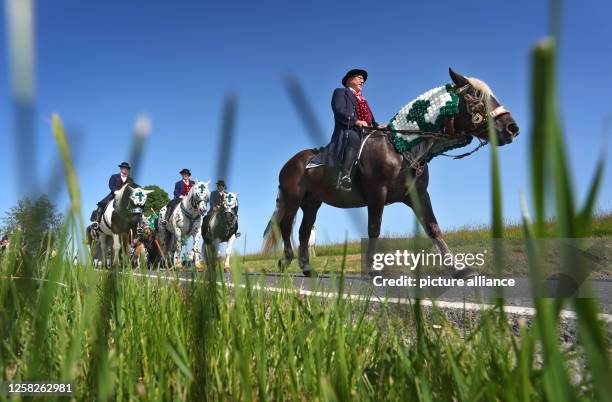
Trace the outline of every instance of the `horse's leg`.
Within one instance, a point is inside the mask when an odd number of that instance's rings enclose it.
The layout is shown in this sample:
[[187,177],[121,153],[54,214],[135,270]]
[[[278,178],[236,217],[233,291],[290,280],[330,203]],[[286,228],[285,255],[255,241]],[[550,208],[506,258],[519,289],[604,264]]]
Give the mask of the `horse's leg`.
[[299,203],[294,203],[289,205],[285,204],[285,211],[279,225],[284,245],[284,259],[279,260],[278,264],[281,269],[285,268],[289,266],[294,257],[291,240],[291,234],[294,222],[298,207]]
[[120,242],[119,235],[114,234],[112,237],[113,237],[113,265],[118,267],[119,263],[119,254],[121,246]]
[[180,227],[177,227],[178,225],[174,227],[174,258],[173,256],[174,265],[178,268],[182,268],[182,264],[181,253],[183,245],[182,242],[182,233]]
[[181,228],[183,223],[183,220],[179,213],[175,213],[170,217],[169,221],[171,221],[171,228],[172,242],[170,243],[172,248],[171,252],[172,254],[172,259],[174,266],[178,268],[182,268],[182,261],[180,253],[182,252],[182,232]]
[[106,268],[107,264],[107,249],[106,236],[104,233],[100,233],[98,237],[99,239],[97,247],[99,247],[100,258],[99,263],[103,266],[101,267]]
[[322,201],[309,194],[308,193],[302,202],[301,207],[303,212],[303,216],[299,231],[299,239],[300,243],[299,248],[299,265],[303,272],[304,276],[311,276],[312,270],[309,261],[309,242],[312,228],[315,222],[317,213],[322,203]]
[[[444,256],[448,254],[452,255],[452,252],[442,237],[442,233],[434,214],[429,194],[427,190],[421,187],[417,192],[417,199],[419,203],[418,207],[412,206],[411,200],[408,199],[404,202],[413,209],[423,228],[440,254],[443,256],[443,261],[446,260]],[[450,267],[454,270],[454,277],[466,277],[474,274],[474,271],[469,268],[458,269],[453,263]]]
[[232,253],[233,244],[236,239],[236,235],[232,233],[232,236],[228,239],[226,248],[225,253],[226,253],[224,265],[224,269],[228,271],[229,271],[230,267],[230,261]]
[[201,254],[202,232],[202,218],[199,218],[199,224],[194,224],[191,232],[191,236],[193,236],[193,249],[195,265],[196,270],[202,270]]
[[162,262],[164,269],[170,269],[172,265],[173,261],[173,246],[174,242],[172,232],[168,230],[167,225],[160,228],[160,242],[161,250]]
[[368,245],[366,253],[366,268],[371,271],[371,263],[376,246],[380,235],[380,231],[384,207],[387,197],[387,187],[381,187],[369,192],[367,197],[368,217]]

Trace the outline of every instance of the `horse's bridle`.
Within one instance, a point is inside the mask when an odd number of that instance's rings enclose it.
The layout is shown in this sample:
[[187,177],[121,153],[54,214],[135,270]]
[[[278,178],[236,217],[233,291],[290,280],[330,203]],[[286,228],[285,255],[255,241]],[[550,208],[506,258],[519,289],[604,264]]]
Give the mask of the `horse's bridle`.
[[[481,134],[488,129],[487,121],[487,117],[491,117],[491,119],[495,121],[500,116],[511,113],[502,105],[497,106],[494,110],[487,112],[487,106],[485,103],[485,97],[482,91],[473,87],[471,83],[469,83],[461,87],[454,89],[457,96],[461,96],[465,101],[466,110],[469,115],[472,126],[469,130],[469,133],[460,133],[463,134]],[[450,123],[452,134],[454,133],[454,119],[450,117]]]
[[[226,236],[229,237],[231,229],[234,227],[237,220],[237,215],[232,208],[227,208],[223,207],[224,211],[222,211],[224,219],[225,220],[227,225],[226,232]],[[227,217],[229,214],[230,218]]]
[[[198,194],[196,192],[190,199],[190,204],[191,208],[195,211],[197,211],[199,202],[202,201],[206,203],[208,202],[208,198],[205,193],[205,195],[201,200]],[[197,218],[198,214],[193,215],[188,212],[181,204],[181,207],[186,216],[191,220]]]

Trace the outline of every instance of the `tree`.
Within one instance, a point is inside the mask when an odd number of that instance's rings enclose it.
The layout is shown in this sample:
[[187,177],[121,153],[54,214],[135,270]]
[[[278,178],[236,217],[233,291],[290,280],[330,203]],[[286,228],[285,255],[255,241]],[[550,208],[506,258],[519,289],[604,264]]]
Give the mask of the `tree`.
[[63,218],[61,214],[57,212],[55,205],[44,195],[34,199],[26,197],[18,201],[17,205],[13,207],[8,211],[3,219],[4,224],[3,231],[9,235],[13,235],[17,230],[21,231],[22,244],[27,252],[33,254],[38,252],[47,245],[43,242],[46,242],[50,235],[52,239],[57,237],[62,224]]
[[151,208],[157,213],[163,207],[168,204],[169,200],[168,193],[157,185],[149,185],[144,187],[145,190],[153,190],[155,191],[147,195],[147,199],[144,208],[144,215],[151,215]]

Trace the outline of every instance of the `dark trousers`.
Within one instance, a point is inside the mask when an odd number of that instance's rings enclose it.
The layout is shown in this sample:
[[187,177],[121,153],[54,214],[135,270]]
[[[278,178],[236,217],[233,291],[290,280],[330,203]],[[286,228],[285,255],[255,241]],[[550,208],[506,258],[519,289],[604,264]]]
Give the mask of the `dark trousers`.
[[345,142],[346,140],[345,146],[341,168],[342,174],[346,176],[350,176],[351,170],[356,161],[357,156],[361,145],[361,136],[359,132],[352,130],[347,130],[345,133],[346,137]]

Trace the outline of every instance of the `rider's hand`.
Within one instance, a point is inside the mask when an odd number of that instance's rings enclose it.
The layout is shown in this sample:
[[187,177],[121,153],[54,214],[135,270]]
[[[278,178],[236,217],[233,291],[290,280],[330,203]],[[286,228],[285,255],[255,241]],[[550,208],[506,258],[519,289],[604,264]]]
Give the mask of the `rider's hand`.
[[359,120],[358,119],[355,123],[356,126],[361,127],[367,127],[368,125],[369,124],[365,121]]
[[387,127],[387,124],[381,124],[376,127],[382,129],[383,129]]

